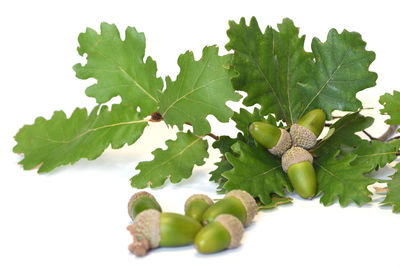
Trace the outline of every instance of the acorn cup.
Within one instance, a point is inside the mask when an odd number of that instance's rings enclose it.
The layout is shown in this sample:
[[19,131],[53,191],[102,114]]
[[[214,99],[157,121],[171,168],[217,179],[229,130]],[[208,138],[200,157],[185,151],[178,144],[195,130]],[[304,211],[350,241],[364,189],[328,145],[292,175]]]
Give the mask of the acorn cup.
[[249,126],[249,131],[255,140],[264,147],[267,148],[270,153],[274,155],[281,156],[291,147],[292,143],[291,136],[287,131],[283,129],[267,123],[261,122],[254,122]]
[[156,248],[160,246],[165,247],[169,247],[182,246],[192,244],[196,235],[202,227],[200,223],[193,218],[175,213],[162,213],[154,209],[149,209],[142,212],[137,216],[132,225],[129,225],[127,228],[133,236],[133,243],[129,246],[129,250],[137,256],[145,256],[150,248]]
[[194,244],[197,251],[203,254],[206,254],[218,252],[224,250],[224,249],[235,248],[239,246],[244,232],[244,227],[241,221],[237,218],[231,215],[227,214],[222,214],[217,216],[214,221],[207,225],[198,232],[195,238]]
[[157,210],[161,212],[162,210],[159,204],[153,195],[145,191],[142,191],[135,193],[130,199],[128,203],[128,213],[132,220],[134,220],[136,216],[144,210],[153,209]]
[[297,123],[292,125],[290,129],[290,133],[292,140],[294,146],[299,146],[305,149],[309,149],[313,147],[317,142],[318,137],[321,133],[324,127],[326,117],[325,112],[321,109],[314,109],[309,112],[297,121]]
[[257,211],[257,205],[254,199],[250,194],[245,191],[241,190],[233,190],[226,194],[224,198],[220,200],[206,210],[203,215],[203,225],[213,222],[218,215],[225,214],[229,214],[234,216],[240,220],[243,225],[247,226],[253,219]]
[[282,160],[282,167],[284,171],[288,174],[289,179],[295,190],[301,197],[307,199],[311,199],[315,195],[317,187],[317,180],[315,171],[312,164],[313,162],[313,158],[311,154],[306,150],[300,147],[292,147],[283,155]]
[[184,208],[185,210],[185,215],[194,219],[201,223],[203,214],[210,206],[214,204],[214,203],[211,198],[210,199],[207,195],[201,194],[194,194],[186,200]]

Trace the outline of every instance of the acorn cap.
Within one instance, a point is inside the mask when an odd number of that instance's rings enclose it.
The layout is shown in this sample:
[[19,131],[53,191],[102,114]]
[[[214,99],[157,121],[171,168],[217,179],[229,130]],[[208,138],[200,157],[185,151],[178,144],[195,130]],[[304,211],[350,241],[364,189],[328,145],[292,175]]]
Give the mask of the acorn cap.
[[252,221],[255,216],[257,212],[257,205],[255,200],[248,192],[241,190],[233,190],[231,191],[224,196],[227,197],[234,197],[240,200],[245,208],[246,212],[246,217],[245,226],[247,226]]
[[292,139],[293,145],[302,147],[306,149],[309,149],[313,147],[317,142],[317,138],[313,132],[307,128],[298,124],[293,124],[290,129],[290,134]]
[[228,248],[234,248],[238,247],[243,236],[244,231],[244,227],[240,220],[234,216],[233,216],[229,214],[222,214],[218,216],[217,216],[215,220],[217,222],[221,223],[224,228],[228,231],[231,237],[230,243]]
[[132,213],[132,207],[131,207],[136,200],[143,197],[147,197],[153,199],[157,204],[157,201],[153,195],[145,191],[140,191],[132,195],[128,203],[128,213],[132,220],[134,220],[134,217]]
[[157,210],[153,209],[149,209],[142,212],[138,214],[133,223],[134,227],[135,227],[136,235],[139,241],[145,239],[149,241],[151,248],[155,248],[159,246],[161,237],[160,230],[160,219],[161,213]]
[[273,148],[267,150],[272,154],[280,157],[281,156],[291,147],[292,143],[292,139],[290,135],[285,129],[279,128],[281,132],[281,133],[280,137],[277,143]]
[[285,172],[287,172],[288,168],[293,164],[299,163],[305,161],[309,161],[312,165],[313,161],[313,158],[311,154],[306,150],[300,147],[293,147],[287,151],[282,157],[282,167]]
[[188,207],[188,206],[191,202],[195,200],[200,199],[204,200],[209,206],[213,205],[213,203],[214,203],[212,199],[206,195],[202,194],[195,194],[191,196],[186,200],[184,207],[185,212],[186,211]]

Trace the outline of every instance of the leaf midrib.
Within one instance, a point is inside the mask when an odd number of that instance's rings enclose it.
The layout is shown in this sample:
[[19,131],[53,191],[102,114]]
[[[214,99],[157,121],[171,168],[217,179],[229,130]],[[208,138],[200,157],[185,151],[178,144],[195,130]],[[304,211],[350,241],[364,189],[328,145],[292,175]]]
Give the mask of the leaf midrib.
[[318,89],[317,93],[305,107],[299,116],[301,118],[305,112],[309,107],[322,92],[328,85],[329,83],[333,78],[338,70],[342,67],[343,63],[349,52],[349,49],[347,49],[341,61],[334,71],[329,77],[325,83]]
[[140,120],[132,121],[122,122],[110,124],[105,125],[94,128],[89,129],[81,133],[73,138],[69,140],[56,140],[49,138],[44,138],[36,137],[53,143],[67,144],[73,142],[89,133],[97,131],[102,129],[115,127],[128,125],[140,123],[146,123],[150,120],[146,119],[142,119],[144,120]]
[[[140,85],[132,75],[131,75],[117,62],[112,58],[108,56],[107,56],[96,49],[92,49],[92,51],[103,57],[107,60],[112,63],[124,74],[133,81],[134,85],[138,88],[144,93],[152,100],[157,103],[159,103],[159,101],[155,98]],[[94,48],[103,40],[102,36],[96,43],[94,47]],[[143,65],[144,63],[141,59],[142,63]]]
[[196,143],[202,139],[201,137],[197,137],[196,140],[193,141],[173,156],[169,158],[163,162],[155,166],[148,171],[144,174],[142,175],[145,176],[150,173],[152,173],[154,169],[161,167],[159,166],[164,166],[166,164],[179,156],[181,156],[185,151],[191,147]]

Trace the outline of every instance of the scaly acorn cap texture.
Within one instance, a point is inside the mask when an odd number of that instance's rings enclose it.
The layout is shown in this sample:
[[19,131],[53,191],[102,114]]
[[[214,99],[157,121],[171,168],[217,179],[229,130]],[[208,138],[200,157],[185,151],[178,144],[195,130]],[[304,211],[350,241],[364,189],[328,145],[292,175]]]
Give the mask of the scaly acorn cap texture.
[[132,206],[136,200],[143,197],[147,197],[153,199],[157,204],[157,201],[153,195],[145,191],[140,191],[132,195],[128,203],[128,213],[132,220],[134,220],[134,218],[132,212]]
[[224,228],[228,231],[231,237],[230,243],[228,248],[234,248],[238,247],[243,236],[244,231],[244,227],[241,221],[237,218],[236,217],[229,214],[222,214],[218,216],[217,216],[215,220],[217,222],[221,223]]
[[282,157],[282,167],[285,172],[287,172],[288,168],[293,164],[299,163],[305,161],[309,161],[312,165],[313,161],[313,158],[311,154],[306,150],[300,147],[291,147]]
[[188,207],[188,206],[191,202],[195,200],[200,199],[204,200],[209,206],[213,205],[213,203],[214,203],[212,199],[206,195],[202,194],[195,194],[191,196],[186,200],[184,207],[185,212],[186,211]]
[[281,157],[292,145],[292,140],[291,136],[285,129],[279,128],[281,132],[281,135],[277,143],[273,148],[267,150],[272,154]]
[[248,192],[241,190],[233,190],[231,191],[224,196],[227,197],[234,197],[240,200],[244,207],[245,207],[246,213],[246,219],[245,226],[249,225],[255,216],[257,212],[257,205],[255,200]]
[[313,132],[307,128],[303,126],[297,124],[293,124],[290,129],[290,133],[292,140],[294,146],[298,146],[303,148],[308,149],[312,148],[317,142],[317,138]]
[[160,227],[161,214],[158,210],[150,209],[142,212],[138,214],[133,223],[134,227],[135,227],[136,235],[139,241],[143,239],[147,239],[149,241],[151,248],[156,248],[159,246],[161,238]]

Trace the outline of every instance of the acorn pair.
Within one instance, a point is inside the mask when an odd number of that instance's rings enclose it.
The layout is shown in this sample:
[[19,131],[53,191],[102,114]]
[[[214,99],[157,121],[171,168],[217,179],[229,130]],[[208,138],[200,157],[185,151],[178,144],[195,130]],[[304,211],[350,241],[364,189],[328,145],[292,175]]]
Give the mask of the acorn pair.
[[271,154],[282,157],[282,168],[288,175],[289,179],[297,193],[304,198],[310,199],[315,195],[317,188],[317,180],[313,164],[313,156],[307,151],[316,145],[318,137],[324,128],[326,116],[324,111],[320,109],[314,109],[306,114],[290,127],[290,133],[283,129],[267,123],[261,122],[255,122],[250,125],[249,132],[257,142],[267,149]]
[[[257,208],[255,200],[247,192],[239,190],[234,190],[229,193],[221,200],[215,203],[207,196],[198,194],[190,197],[185,204],[185,215],[174,213],[162,212],[159,204],[152,195],[144,191],[134,194],[131,198],[128,204],[128,212],[134,223],[127,228],[132,234],[134,241],[129,247],[129,250],[137,256],[142,256],[146,254],[149,249],[161,246],[182,246],[194,243],[197,250],[201,253],[214,253],[229,248],[233,248],[239,246],[244,230],[244,224],[247,225],[254,218]],[[201,224],[205,224],[204,228]]]

